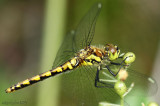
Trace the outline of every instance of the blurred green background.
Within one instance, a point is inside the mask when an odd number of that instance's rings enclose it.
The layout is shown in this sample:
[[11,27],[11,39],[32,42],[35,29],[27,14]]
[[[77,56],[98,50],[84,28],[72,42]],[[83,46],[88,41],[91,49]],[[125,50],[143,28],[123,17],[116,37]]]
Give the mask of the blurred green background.
[[[55,56],[61,43],[63,38],[67,32],[75,28],[80,20],[90,8],[97,0],[88,1],[86,0],[11,0],[0,0],[0,105],[11,105],[40,106],[48,105],[49,106],[58,106],[59,102],[60,102],[58,89],[61,87],[59,78],[51,78],[47,80],[12,94],[6,94],[4,90],[10,86],[18,82],[37,74],[51,69]],[[117,44],[120,48],[122,52],[126,52],[131,51],[136,54],[136,60],[132,66],[132,68],[144,74],[151,75],[154,68],[158,53],[157,53],[160,43],[160,0],[99,0],[102,4],[102,10],[98,19],[97,22],[95,34],[92,44],[103,44],[110,43]],[[157,75],[160,75],[159,69],[157,71]],[[137,101],[133,101],[134,103]]]

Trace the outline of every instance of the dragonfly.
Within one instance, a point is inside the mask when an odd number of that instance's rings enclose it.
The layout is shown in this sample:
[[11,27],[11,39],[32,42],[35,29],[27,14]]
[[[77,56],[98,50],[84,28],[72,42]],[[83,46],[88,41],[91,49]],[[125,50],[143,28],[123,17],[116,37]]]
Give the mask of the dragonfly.
[[[62,78],[61,84],[62,86],[60,90],[62,97],[59,98],[63,101],[60,106],[97,106],[99,102],[104,101],[108,101],[113,103],[120,98],[118,94],[114,92],[114,83],[107,83],[100,80],[101,78],[106,79],[116,79],[117,76],[121,68],[128,66],[135,61],[135,56],[136,55],[132,54],[125,56],[125,54],[121,54],[118,46],[113,44],[109,44],[96,46],[90,45],[94,37],[95,31],[96,22],[101,10],[102,4],[97,2],[87,13],[82,19],[75,30],[73,30],[67,34],[62,44],[57,53],[57,55],[53,64],[53,68],[48,71],[27,79],[12,86],[6,89],[6,93],[11,93],[20,89],[24,88],[33,84],[39,82],[52,76],[54,77],[58,76]],[[156,92],[157,86],[155,80],[150,81],[147,79],[152,78],[142,74],[133,70],[127,69],[129,76],[125,83],[128,85],[134,82],[136,86],[141,87],[143,91],[148,92],[147,86],[142,86],[145,84],[152,86],[154,92]],[[103,72],[107,73],[108,77],[104,76]],[[135,90],[138,88],[134,87],[134,88]]]

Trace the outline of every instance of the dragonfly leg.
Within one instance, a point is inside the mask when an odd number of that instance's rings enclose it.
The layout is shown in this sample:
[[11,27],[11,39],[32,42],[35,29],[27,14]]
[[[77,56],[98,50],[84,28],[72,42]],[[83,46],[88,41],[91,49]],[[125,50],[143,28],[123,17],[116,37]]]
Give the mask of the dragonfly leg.
[[115,77],[119,72],[123,66],[122,64],[121,66],[116,74],[113,73],[113,72],[107,64],[106,67],[111,74]]
[[[96,74],[95,83],[95,87],[100,88],[113,88],[115,86],[112,84],[110,84],[99,80],[99,71],[101,70],[101,66],[98,66]],[[100,86],[96,83],[100,83],[104,85],[105,86]]]
[[[106,65],[106,67],[110,73],[114,76],[116,76],[119,72],[123,66],[129,66],[127,65],[122,65],[128,57],[127,57],[120,63],[110,62],[111,64],[116,65],[120,65],[121,66],[116,74],[115,75],[111,69],[110,69],[108,65]],[[121,58],[120,56],[119,58]]]
[[[126,57],[121,63],[116,63],[111,61],[110,63],[114,65],[123,65],[121,64],[125,63],[125,60],[130,57]],[[122,57],[117,57],[120,58]],[[125,64],[124,66],[126,66]]]

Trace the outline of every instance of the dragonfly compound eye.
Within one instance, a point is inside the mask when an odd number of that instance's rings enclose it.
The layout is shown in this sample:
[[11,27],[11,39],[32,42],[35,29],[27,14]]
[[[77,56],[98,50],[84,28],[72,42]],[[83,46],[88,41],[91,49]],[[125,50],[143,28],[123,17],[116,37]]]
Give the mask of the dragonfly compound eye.
[[120,52],[117,46],[112,44],[107,44],[105,48],[106,52],[106,54],[108,54],[109,61],[110,60],[114,60],[118,58]]
[[112,52],[114,54],[116,51],[116,49],[113,44],[106,44],[105,51],[108,52]]

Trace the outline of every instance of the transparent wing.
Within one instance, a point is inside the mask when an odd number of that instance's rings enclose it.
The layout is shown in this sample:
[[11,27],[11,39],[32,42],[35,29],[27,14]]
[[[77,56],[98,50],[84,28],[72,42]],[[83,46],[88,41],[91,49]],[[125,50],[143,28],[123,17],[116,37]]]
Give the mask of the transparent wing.
[[[130,84],[134,84],[134,88],[133,86],[131,93],[130,91],[129,95],[138,96],[150,96],[156,94],[156,93],[158,89],[156,81],[154,80],[155,79],[147,75],[141,74],[143,73],[138,72],[135,70],[133,70],[129,68],[126,68],[128,69],[124,69],[127,71],[128,75],[127,79],[124,81],[127,86],[128,87],[132,85]],[[106,68],[101,75],[102,75],[101,77],[102,79],[111,80],[118,80],[116,79],[118,76],[117,74],[117,77],[113,77]],[[110,65],[109,65],[111,70],[115,72],[114,73],[118,72],[118,71],[120,68],[120,66]],[[124,76],[126,75],[125,73]]]
[[127,80],[125,82],[128,86],[132,83],[134,83],[134,86],[130,94],[132,95],[139,96],[150,96],[156,94],[156,93],[158,89],[156,81],[155,82],[154,78],[151,77],[138,72],[134,70],[128,69],[127,70],[129,74]]
[[51,68],[54,68],[61,65],[65,62],[69,60],[70,58],[74,56],[73,42],[73,38],[75,35],[74,30],[73,30],[69,32],[65,37],[63,42],[60,47],[60,48],[57,53],[55,60],[53,64],[53,67]]
[[96,21],[101,9],[101,5],[102,4],[98,3],[94,5],[89,11],[82,19],[79,24],[76,30],[75,31],[74,42],[74,46],[73,46],[75,51],[77,51],[87,46],[89,46],[94,36],[95,30]]
[[[106,101],[110,103],[120,104],[120,99],[121,99],[118,94],[117,94],[113,88],[99,88],[95,87],[95,85],[96,67],[84,66],[82,67],[80,67],[66,74],[63,74],[62,77],[61,98],[62,102],[63,101],[61,105],[63,106],[64,104],[72,106],[97,106],[99,102]],[[156,81],[152,78],[148,76],[135,71],[130,69],[127,69],[129,75],[125,83],[128,88],[130,87],[133,82],[134,84],[134,85],[130,92],[129,92],[127,96],[133,96],[140,99],[139,104],[140,104],[144,101],[141,101],[142,98],[147,96],[150,95],[154,95],[157,91],[157,85]],[[114,84],[116,79],[116,78],[111,75],[108,71],[108,70],[105,69],[100,71],[100,79],[104,79],[108,81],[108,83],[110,83]],[[132,103],[125,101],[125,106],[127,106]],[[151,91],[149,91],[148,86],[152,86]]]
[[[120,99],[119,95],[116,94],[113,88],[99,88],[95,87],[95,81],[96,71],[96,67],[82,66],[84,67],[80,67],[68,73],[61,75],[62,77],[61,91],[60,89],[61,94],[60,101],[64,101],[62,102],[61,102],[60,106],[98,106],[99,102],[103,102],[106,101],[110,103],[115,103],[120,104]],[[125,102],[125,106],[128,106],[127,102],[126,104]]]
[[83,18],[80,22],[76,29],[77,30],[74,30],[68,33],[63,42],[58,52],[54,62],[53,64],[53,68],[54,68],[62,64],[67,61],[72,57],[73,57],[75,53],[87,46],[90,45],[91,42],[93,38],[95,30],[95,26],[97,18],[101,9],[101,3],[96,3],[98,4],[95,4]]
[[[129,97],[129,98],[131,97],[132,99],[135,98],[137,104],[142,104],[140,103],[144,102],[144,98],[147,98],[148,96],[152,96],[156,93],[158,89],[156,81],[151,77],[138,72],[134,70],[128,69],[127,68],[128,76],[128,77],[124,82],[126,85],[129,91],[129,89],[130,89],[129,93],[127,90],[128,93],[125,98]],[[109,73],[110,72],[106,69],[102,69],[104,70],[101,70],[100,75],[100,77],[99,75],[101,81],[105,82],[110,84],[110,83],[114,84],[117,80],[117,77],[115,77]],[[116,68],[112,67],[112,70],[117,71],[118,71],[119,67],[116,66]],[[132,104],[134,102],[132,101],[126,101],[126,105],[128,102],[128,104]],[[112,96],[108,93],[108,97],[109,96],[113,97]],[[107,92],[111,92],[112,91],[107,90]],[[130,86],[133,85],[135,86]],[[115,100],[114,97],[113,99]]]

